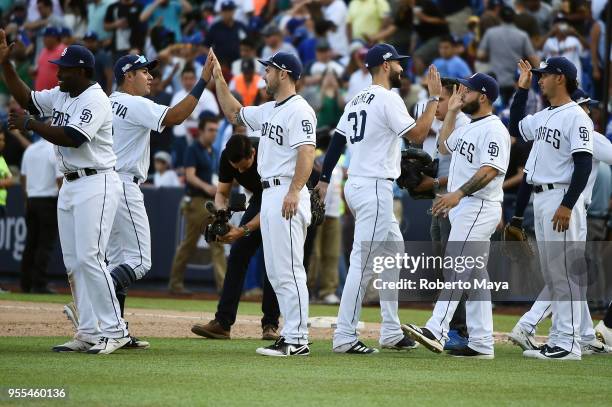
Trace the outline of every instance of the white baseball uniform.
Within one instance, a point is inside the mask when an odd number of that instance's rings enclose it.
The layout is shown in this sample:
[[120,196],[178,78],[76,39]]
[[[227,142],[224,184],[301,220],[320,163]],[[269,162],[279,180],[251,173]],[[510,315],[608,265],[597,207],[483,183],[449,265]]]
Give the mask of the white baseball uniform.
[[[510,148],[510,135],[498,116],[490,115],[475,120],[454,130],[445,142],[445,146],[452,155],[447,189],[450,193],[456,191],[474,176],[481,167],[488,166],[495,168],[498,172],[497,176],[483,188],[461,199],[458,205],[450,210],[449,214],[451,229],[445,256],[482,256],[488,260],[489,241],[502,216],[503,191],[502,186],[509,162]],[[472,289],[467,291],[466,312],[466,320],[469,336],[469,348],[484,354],[494,354],[492,307],[488,290],[476,287],[472,283]],[[426,326],[438,338],[448,339],[449,325],[464,290],[460,289],[443,291]],[[465,269],[462,276],[452,270],[445,271],[445,281],[457,281],[459,276],[464,281],[488,280],[488,274],[485,268]]]
[[[372,265],[372,254],[382,247],[395,248],[403,251],[403,237],[393,211],[393,181],[400,176],[401,146],[402,137],[416,125],[415,120],[410,116],[402,99],[396,93],[378,85],[371,85],[362,90],[347,103],[335,132],[346,137],[351,158],[348,170],[348,179],[345,185],[345,197],[355,220],[354,238],[349,267],[339,309],[338,321],[333,340],[333,348],[350,348],[358,339],[357,326],[366,289],[374,273]],[[403,339],[398,313],[398,302],[396,297],[380,301],[382,321],[379,343],[383,345],[393,345]],[[399,270],[391,270],[384,277],[397,282]]]
[[[108,98],[98,84],[93,84],[74,99],[67,93],[61,92],[58,87],[48,90],[31,92],[32,101],[41,115],[52,117],[52,126],[67,126],[77,131],[88,140],[77,148],[55,146],[60,171],[64,173],[78,172],[81,177],[73,181],[65,181],[59,193],[58,204],[58,226],[64,261],[71,284],[77,308],[91,307],[90,317],[80,318],[76,338],[95,343],[99,337],[120,338],[128,335],[125,323],[120,315],[120,310],[113,286],[113,282],[104,262],[104,256],[120,194],[120,180],[113,169],[116,159],[112,146],[112,114]],[[94,169],[98,174],[86,176],[84,169]]]
[[[554,316],[548,342],[551,347],[557,346],[576,355],[581,355],[581,349],[579,345],[582,316],[586,304],[579,300],[584,298],[584,289],[569,275],[566,264],[570,261],[578,261],[584,254],[584,250],[580,250],[579,244],[586,241],[586,221],[585,198],[582,193],[572,210],[569,227],[566,232],[560,233],[553,230],[551,221],[569,186],[574,168],[572,154],[576,152],[593,153],[593,123],[581,107],[573,101],[558,107],[545,109],[533,115],[526,116],[519,124],[519,130],[523,139],[534,142],[525,167],[528,182],[537,186],[543,186],[544,191],[535,194],[534,201],[535,228],[541,267],[550,295],[546,296],[551,302],[551,311]],[[571,241],[573,250],[565,249],[566,243]],[[564,242],[556,246],[549,242]]]
[[282,215],[282,205],[294,175],[298,152],[297,148],[306,145],[316,145],[316,116],[313,110],[301,96],[295,95],[280,103],[269,102],[259,106],[243,107],[240,112],[241,118],[251,131],[261,131],[257,157],[258,169],[262,182],[268,182],[270,186],[263,191],[260,219],[266,269],[271,285],[276,293],[284,323],[281,333],[287,343],[304,345],[308,343],[308,303],[309,299],[303,262],[306,230],[311,221],[310,194],[305,186],[300,192],[297,214],[287,221]]
[[[593,131],[593,170],[590,175],[587,185],[583,192],[584,200],[586,205],[590,204],[594,185],[597,177],[597,173],[596,169],[600,161],[612,166],[612,143],[604,136],[600,132]],[[524,331],[535,334],[538,323],[548,317],[552,311],[551,307],[550,294],[548,287],[544,287],[538,298],[534,303],[530,310],[521,317],[519,324]],[[580,327],[580,339],[583,344],[592,341],[595,337],[594,329],[587,302],[582,302],[582,317]],[[586,229],[582,231],[586,237]],[[586,221],[584,225],[586,228]]]

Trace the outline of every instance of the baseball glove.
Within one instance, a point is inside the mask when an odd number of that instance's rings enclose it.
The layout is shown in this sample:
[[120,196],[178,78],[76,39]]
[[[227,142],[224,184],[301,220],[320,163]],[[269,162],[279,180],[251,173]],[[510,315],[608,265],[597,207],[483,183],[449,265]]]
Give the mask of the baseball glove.
[[421,192],[414,191],[420,185],[424,175],[435,178],[438,171],[438,160],[433,160],[430,155],[421,149],[413,148],[409,148],[402,151],[401,162],[401,175],[396,181],[400,188],[407,189],[411,197],[415,199],[431,199],[435,197],[433,190]]
[[309,189],[310,196],[311,210],[312,217],[311,218],[311,223],[317,226],[322,224],[324,220],[325,216],[325,203],[321,199],[319,194],[317,190],[313,189]]
[[503,231],[503,242],[516,242],[516,244],[503,244],[502,246],[504,254],[511,259],[516,260],[530,258],[535,254],[529,242],[526,234],[522,226],[522,220],[514,217],[509,224],[506,225]]

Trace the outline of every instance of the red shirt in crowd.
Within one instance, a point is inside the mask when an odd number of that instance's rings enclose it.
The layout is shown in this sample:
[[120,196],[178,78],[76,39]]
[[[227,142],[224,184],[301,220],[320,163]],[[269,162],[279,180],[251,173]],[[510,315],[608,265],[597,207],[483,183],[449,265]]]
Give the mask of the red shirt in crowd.
[[34,86],[36,91],[51,89],[58,85],[57,73],[58,71],[58,66],[49,62],[49,60],[59,59],[66,46],[61,43],[54,49],[50,50],[46,48],[43,48],[39,56],[37,63],[37,73]]

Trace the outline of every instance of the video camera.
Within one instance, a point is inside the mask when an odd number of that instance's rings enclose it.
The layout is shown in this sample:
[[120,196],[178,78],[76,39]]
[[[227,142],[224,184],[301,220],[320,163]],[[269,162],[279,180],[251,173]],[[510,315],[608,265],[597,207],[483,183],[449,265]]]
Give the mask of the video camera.
[[229,220],[234,212],[241,212],[246,210],[246,194],[237,193],[231,195],[228,208],[224,209],[217,209],[213,201],[208,201],[205,205],[212,218],[212,222],[205,228],[204,235],[205,239],[208,243],[216,241],[218,236],[223,236],[230,231]]

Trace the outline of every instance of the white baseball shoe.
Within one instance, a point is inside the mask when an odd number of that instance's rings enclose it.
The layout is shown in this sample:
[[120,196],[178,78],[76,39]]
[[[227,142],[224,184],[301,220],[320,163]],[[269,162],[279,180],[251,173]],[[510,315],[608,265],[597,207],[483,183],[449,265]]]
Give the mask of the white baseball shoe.
[[600,321],[594,329],[595,329],[596,338],[601,342],[609,346],[612,346],[612,328],[608,328],[603,322],[604,321]]
[[581,350],[583,355],[608,355],[612,354],[612,347],[608,346],[597,339],[591,340],[591,342],[581,345]]
[[256,352],[260,355],[278,357],[301,356],[308,356],[310,353],[308,344],[301,345],[297,344],[290,344],[285,342],[285,338],[281,336],[275,343],[267,347],[256,348]]
[[86,352],[90,350],[94,345],[94,344],[84,341],[75,338],[61,345],[54,346],[52,349],[55,352]]
[[527,332],[517,323],[508,336],[511,342],[512,342],[520,347],[525,351],[530,350],[537,350],[539,351],[542,345],[536,342],[534,335]]
[[523,356],[529,358],[533,358],[543,360],[561,360],[580,361],[582,357],[575,354],[565,350],[557,346],[552,347],[546,344],[541,347],[541,350],[527,350],[523,352]]
[[72,323],[76,331],[77,329],[78,331],[79,321],[78,310],[77,310],[74,302],[70,302],[70,303],[63,306],[63,312],[66,316],[68,320]]
[[87,351],[87,353],[92,354],[110,354],[116,350],[121,348],[125,345],[130,342],[130,336],[119,338],[113,338],[101,337],[98,342]]
[[433,333],[424,327],[419,327],[415,325],[409,324],[402,324],[401,328],[404,333],[417,342],[421,344],[431,351],[437,353],[442,353],[444,348],[444,340],[438,340]]

